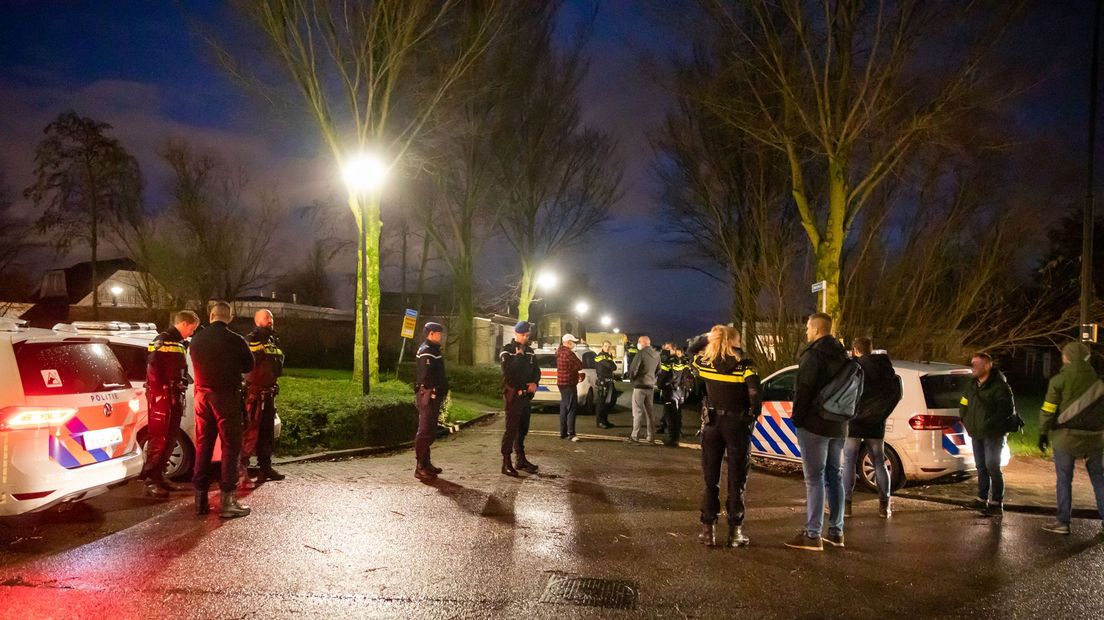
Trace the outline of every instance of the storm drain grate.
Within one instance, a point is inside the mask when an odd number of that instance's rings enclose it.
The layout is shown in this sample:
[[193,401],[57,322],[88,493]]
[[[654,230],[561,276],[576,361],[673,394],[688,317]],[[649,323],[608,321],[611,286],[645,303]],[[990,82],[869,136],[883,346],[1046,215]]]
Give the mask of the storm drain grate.
[[551,574],[539,601],[543,603],[589,606],[616,609],[634,609],[637,595],[637,586],[635,582],[581,577],[559,574]]

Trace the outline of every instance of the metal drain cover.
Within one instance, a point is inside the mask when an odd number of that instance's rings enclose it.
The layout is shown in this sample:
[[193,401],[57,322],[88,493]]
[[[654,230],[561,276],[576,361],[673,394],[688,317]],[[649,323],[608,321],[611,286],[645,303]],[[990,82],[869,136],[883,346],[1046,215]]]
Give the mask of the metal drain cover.
[[582,577],[560,574],[551,574],[545,589],[538,601],[544,603],[589,606],[616,609],[635,609],[638,588],[635,582],[619,580],[611,580]]

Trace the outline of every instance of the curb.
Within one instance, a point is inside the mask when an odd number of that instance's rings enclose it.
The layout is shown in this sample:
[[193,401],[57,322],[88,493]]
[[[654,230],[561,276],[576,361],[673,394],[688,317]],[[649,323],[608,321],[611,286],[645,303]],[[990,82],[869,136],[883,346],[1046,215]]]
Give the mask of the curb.
[[[617,436],[599,435],[580,433],[575,434],[580,440],[590,440],[609,441],[621,443],[627,443],[625,437]],[[530,430],[528,434],[534,435],[554,437],[559,438],[559,433],[554,431]],[[679,442],[676,447],[700,450],[700,445],[683,442]],[[648,445],[648,444],[641,442],[641,445]]]
[[[411,449],[414,445],[414,440],[387,446],[372,446],[321,452],[292,457],[274,458],[273,465],[283,465],[361,456],[369,456]],[[492,417],[499,412],[487,411],[472,419],[458,423],[439,426],[437,436],[441,438],[458,432],[475,424],[483,422]]]
[[[967,500],[930,495],[923,493],[900,490],[894,496],[904,498],[942,504],[959,506],[966,509],[973,509],[973,499]],[[1005,512],[1012,512],[1035,515],[1052,516],[1056,514],[1057,508],[1053,506],[1049,506],[1025,504],[1005,503],[1004,508]],[[1071,512],[1072,518],[1100,520],[1100,515],[1096,510],[1085,508],[1073,508]]]

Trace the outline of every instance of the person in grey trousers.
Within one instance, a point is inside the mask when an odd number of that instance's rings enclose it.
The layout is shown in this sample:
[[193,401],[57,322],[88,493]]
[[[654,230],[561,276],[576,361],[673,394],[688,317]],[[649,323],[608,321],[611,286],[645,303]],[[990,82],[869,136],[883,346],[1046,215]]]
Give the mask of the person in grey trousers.
[[653,412],[653,399],[656,383],[656,377],[660,362],[660,353],[650,346],[651,342],[649,336],[640,336],[637,341],[639,352],[633,358],[628,370],[628,377],[633,385],[632,407],[633,419],[633,428],[628,441],[635,443],[641,441],[640,435],[643,426],[646,430],[646,443],[653,443],[656,424]]

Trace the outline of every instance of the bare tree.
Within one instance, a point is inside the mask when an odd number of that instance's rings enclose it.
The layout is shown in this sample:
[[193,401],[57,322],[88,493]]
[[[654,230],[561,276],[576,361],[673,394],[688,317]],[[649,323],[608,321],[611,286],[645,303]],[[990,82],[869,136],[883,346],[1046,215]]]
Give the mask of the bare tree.
[[989,88],[984,54],[1003,31],[1008,11],[1015,10],[1020,3],[1008,3],[995,13],[987,3],[862,1],[858,0],[703,0],[703,4],[733,44],[727,58],[734,89],[749,96],[733,98],[722,92],[709,100],[716,111],[746,135],[781,153],[787,162],[791,193],[813,254],[816,279],[827,281],[827,311],[840,318],[840,288],[844,252],[857,218],[883,184],[901,170],[920,144],[941,140],[943,131],[975,110],[993,103],[993,93],[1007,93],[1007,88]]
[[35,182],[23,192],[43,212],[37,221],[38,230],[51,234],[55,247],[60,254],[79,244],[87,245],[91,254],[93,317],[99,319],[97,265],[100,243],[111,224],[136,218],[141,210],[142,176],[137,162],[116,139],[107,136],[110,125],[69,111],[63,113],[44,129],[45,136],[36,149],[35,162]]
[[[498,0],[465,3],[454,0],[379,0],[364,3],[345,0],[275,0],[239,4],[271,45],[272,56],[287,73],[298,90],[326,148],[339,169],[360,152],[379,152],[399,164],[444,96],[481,54],[492,33]],[[380,209],[378,194],[366,196],[350,190],[348,200],[368,257],[358,260],[358,273],[367,261],[367,291],[361,290],[361,277],[357,277],[357,308],[367,299],[371,324],[363,325],[358,311],[356,346],[359,351],[366,328],[372,344],[378,343]],[[374,382],[378,377],[378,347],[373,345],[369,359],[369,376]],[[436,57],[433,72],[419,70],[428,56]],[[353,357],[357,374],[361,373],[361,356]],[[480,20],[461,20],[464,14],[479,14]],[[226,62],[237,73],[245,72],[238,63]]]

